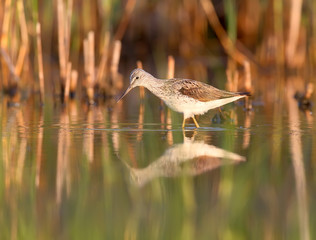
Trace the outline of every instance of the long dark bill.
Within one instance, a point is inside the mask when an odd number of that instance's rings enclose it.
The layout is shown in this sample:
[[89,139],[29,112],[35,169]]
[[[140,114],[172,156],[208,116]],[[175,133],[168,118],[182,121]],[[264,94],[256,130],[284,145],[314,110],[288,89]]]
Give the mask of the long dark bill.
[[126,95],[127,95],[128,92],[132,89],[130,85],[121,96],[122,97],[118,97],[120,98],[116,101],[118,102]]

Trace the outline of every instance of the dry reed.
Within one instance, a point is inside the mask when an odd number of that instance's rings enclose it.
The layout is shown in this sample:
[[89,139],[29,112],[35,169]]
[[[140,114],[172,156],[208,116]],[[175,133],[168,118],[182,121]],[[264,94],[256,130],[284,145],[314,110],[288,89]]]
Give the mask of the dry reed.
[[126,4],[124,12],[123,17],[122,17],[116,32],[114,38],[116,40],[122,40],[123,37],[132,14],[136,4],[136,0],[128,0]]
[[105,34],[103,47],[102,51],[101,58],[97,72],[97,76],[96,79],[98,84],[100,85],[104,85],[104,89],[105,88],[109,87],[104,80],[104,82],[101,81],[106,78],[105,77],[107,73],[107,69],[108,55],[110,43],[110,33],[108,30]]
[[44,77],[43,62],[42,51],[41,34],[41,27],[40,23],[37,23],[36,26],[37,42],[38,68],[38,72],[40,91],[40,99],[42,104],[44,101],[45,94],[44,87]]
[[86,78],[89,74],[89,63],[88,65],[89,57],[89,43],[87,38],[86,37],[83,41],[83,49],[84,65],[84,72],[86,76]]
[[67,68],[66,81],[64,95],[64,101],[67,102],[68,102],[70,92],[71,78],[71,74],[72,68],[71,70],[72,64],[69,62],[68,61]]
[[71,27],[72,12],[73,4],[73,0],[68,0],[67,4],[66,15],[65,29],[65,47],[66,61],[69,61],[70,49],[70,45]]
[[312,83],[308,83],[307,86],[305,96],[306,99],[310,99],[314,91],[314,84]]
[[88,38],[84,40],[84,66],[85,72],[86,78],[85,76],[86,82],[86,91],[88,98],[88,100],[90,104],[94,104],[94,95],[95,75],[95,69],[94,42],[94,34],[91,30],[88,34]]
[[[167,75],[167,79],[171,79],[174,78],[175,66],[175,60],[173,56],[169,55],[168,58],[168,66]],[[166,128],[170,130],[172,127],[172,121],[170,109],[168,107],[167,112],[167,118],[166,120],[167,126]],[[173,144],[173,136],[171,131],[168,131],[167,134],[167,141],[170,146]]]
[[252,90],[252,83],[251,74],[250,63],[247,61],[245,61],[243,65],[244,66],[245,78],[244,82],[245,88],[246,91],[251,92],[252,92],[253,88]]
[[0,38],[0,53],[2,57],[1,60],[2,82],[1,80],[3,90],[5,91],[9,91],[12,86],[12,84],[10,81],[12,75],[16,81],[18,78],[17,74],[16,76],[15,66],[13,63],[11,58],[8,53],[10,51],[9,46],[9,34],[10,24],[12,16],[12,1],[10,0],[6,0],[4,4],[4,12],[2,24],[2,30]]
[[236,62],[232,59],[228,59],[228,62],[226,70],[226,78],[227,76],[226,89],[229,91],[237,91],[238,87],[238,83],[239,73],[237,69]]
[[[120,90],[123,86],[122,76],[120,75],[118,71],[120,58],[122,45],[121,41],[117,40],[114,43],[113,49],[112,60],[110,69],[111,73],[111,84],[113,88],[114,91]],[[112,94],[114,95],[113,92]]]
[[73,98],[75,94],[77,88],[78,78],[78,72],[76,70],[72,70],[71,73],[71,77],[70,90],[70,94],[71,98]]
[[15,68],[15,71],[16,75],[20,77],[21,75],[25,60],[26,56],[28,52],[29,45],[28,34],[27,25],[24,12],[24,5],[22,0],[18,0],[17,3],[17,7],[19,19],[20,28],[21,32],[22,45],[21,45],[17,60]]
[[88,34],[88,48],[89,55],[88,66],[89,72],[91,79],[91,83],[89,84],[94,85],[95,83],[95,48],[95,36],[94,32],[90,31]]
[[[247,61],[245,61],[244,64],[244,79],[245,91],[252,93],[253,93],[252,81],[251,74],[250,63]],[[245,99],[245,105],[246,109],[252,109],[252,104],[249,98],[247,96]]]
[[1,42],[1,48],[7,49],[8,46],[9,36],[8,36],[10,24],[12,10],[11,6],[12,4],[12,0],[5,0],[4,9],[4,14],[2,23]]
[[173,56],[169,55],[171,56],[168,56],[168,70],[167,79],[175,78],[174,77],[175,61]]
[[[1,31],[0,42],[0,51],[1,59],[0,57],[2,75],[1,80],[1,86],[4,91],[12,96],[16,96],[19,81],[25,61],[26,56],[28,51],[28,39],[27,26],[25,18],[23,1],[19,0],[13,3],[11,0],[7,0],[4,2],[4,6],[2,26],[0,26]],[[18,21],[16,21],[16,15],[18,15]],[[20,31],[20,35],[18,32],[18,26]],[[21,46],[18,45],[21,41]],[[21,36],[21,39],[18,37]]]
[[120,57],[121,51],[121,41],[117,40],[114,43],[112,59],[111,66],[111,73],[114,77],[115,76],[118,74],[118,69]]
[[233,42],[229,37],[221,24],[214,8],[213,4],[211,0],[200,0],[201,4],[209,22],[217,36],[223,47],[229,56],[235,60],[240,64],[243,64],[244,61],[248,59],[248,57],[236,48],[234,43]]
[[[128,33],[124,39],[127,47],[136,42],[135,36],[139,33],[149,35],[149,45],[152,46],[152,31],[160,30],[161,23],[157,23],[157,29],[147,29],[146,24],[136,28],[137,23],[142,20],[140,16],[148,7],[146,3],[139,3],[136,10],[141,14],[135,15],[137,0],[127,0],[121,16],[117,16],[114,24],[109,20],[107,15],[111,10],[111,5],[99,9],[103,4],[93,2],[90,7],[85,14],[78,14],[72,11],[78,9],[78,3],[71,0],[56,0],[56,13],[51,12],[52,18],[57,15],[57,32],[51,31],[42,24],[42,40],[43,55],[47,55],[47,49],[54,49],[50,46],[46,43],[58,39],[58,61],[60,72],[60,82],[62,97],[65,97],[66,80],[68,76],[67,68],[71,56],[74,60],[74,55],[80,59],[80,40],[71,42],[71,25],[80,23],[74,34],[85,32],[89,29],[93,29],[96,34],[89,32],[88,37],[88,69],[84,86],[90,103],[94,103],[95,98],[101,95],[97,92],[100,88],[105,94],[113,97],[122,86],[122,79],[118,73],[118,68],[122,46],[120,42],[128,30]],[[186,1],[182,4],[174,3],[157,3],[156,13],[159,17],[168,15],[170,19],[170,28],[180,27],[175,31],[180,34],[180,39],[176,35],[166,36],[164,32],[159,32],[155,41],[160,44],[166,45],[183,56],[192,57],[192,52],[203,47],[208,49],[212,44],[206,41],[207,34],[206,30],[207,20],[214,31],[220,43],[229,56],[242,66],[246,60],[249,64],[256,63],[253,56],[238,40],[234,41],[230,38],[221,23],[211,0],[202,0],[192,3]],[[273,1],[268,4],[265,11],[266,15],[273,14],[273,18],[268,19],[263,22],[271,31],[264,32],[262,37],[267,43],[263,48],[262,52],[267,55],[272,53],[275,62],[281,66],[286,61],[289,67],[295,64],[300,56],[300,62],[306,58],[304,54],[298,56],[300,49],[308,49],[309,43],[312,47],[314,43],[316,24],[313,15],[315,11],[315,3],[309,3],[312,11],[304,12],[302,0],[289,0],[290,4],[288,9],[279,1]],[[34,51],[31,47],[33,39],[29,39],[28,34],[32,34],[33,29],[27,27],[32,25],[32,16],[43,18],[43,14],[35,12],[25,15],[25,7],[29,11],[30,5],[24,6],[24,0],[4,0],[0,5],[0,24],[1,34],[0,38],[1,58],[1,86],[4,90],[15,94],[15,90],[24,82],[22,75],[23,71],[31,73],[33,56],[28,57],[28,53],[33,55]],[[313,68],[315,61],[312,53],[309,53],[310,68]],[[310,17],[311,21],[308,26],[302,20],[303,16]],[[90,14],[99,11],[92,19],[85,19],[87,12]],[[101,29],[106,31],[103,41],[97,32]],[[257,6],[253,11],[260,10],[262,6],[258,3],[250,6]],[[191,24],[187,25],[186,15],[192,18]],[[192,35],[185,41],[181,36],[190,34],[192,31]],[[96,69],[95,57],[101,58]],[[43,87],[40,81],[41,100],[43,97]],[[140,98],[144,98],[143,89],[140,88]],[[46,8],[38,4],[37,8],[41,11]],[[31,77],[25,80],[30,87]],[[76,88],[70,87],[72,96]],[[102,42],[102,52],[97,48]],[[250,84],[245,77],[245,87]],[[72,63],[72,67],[76,67],[78,61]],[[53,35],[46,36],[46,32],[52,32]],[[39,66],[39,80],[42,74]],[[239,9],[234,14],[242,14]],[[162,13],[161,8],[169,10]],[[247,26],[238,25],[239,29]],[[180,7],[176,12],[174,6]],[[128,24],[133,24],[130,30]],[[270,50],[272,44],[275,49]],[[69,86],[73,86],[72,79]],[[309,26],[312,31],[307,31]],[[94,53],[100,53],[99,57]],[[23,81],[17,81],[20,77]],[[97,20],[108,20],[102,22]],[[72,50],[79,53],[74,54]],[[96,42],[97,47],[93,47]],[[113,30],[114,34],[109,33]]]
[[[3,59],[5,64],[3,68],[2,66],[2,72],[3,70],[8,68],[10,72],[14,79],[15,80],[17,81],[20,78],[16,75],[15,71],[15,67],[11,59],[8,54],[3,47],[2,49],[1,47],[0,52],[1,57],[2,55],[2,59]],[[8,89],[9,85],[8,78],[8,76],[3,76],[2,82],[3,84],[4,89]]]
[[237,71],[235,71],[233,77],[233,91],[236,92],[238,91],[238,87],[239,77],[239,72]]
[[57,0],[57,12],[58,34],[58,44],[59,62],[60,72],[61,84],[62,92],[63,92],[65,87],[67,75],[67,68],[69,60],[70,50],[70,42],[71,28],[72,8],[72,4],[73,6],[72,0],[68,0],[68,3],[66,8],[63,0]]
[[[144,121],[144,110],[145,110],[143,102],[142,102],[139,107],[138,125],[138,129],[141,130],[143,129]],[[144,87],[140,86],[139,89],[139,95],[140,99],[144,99],[145,94],[145,90]],[[141,61],[139,59],[136,63],[137,68],[143,69],[143,65]],[[137,135],[137,141],[139,141],[141,140],[143,135],[143,131],[139,131],[139,133]]]
[[291,0],[290,7],[290,18],[288,36],[286,46],[286,60],[288,65],[289,63],[289,67],[293,65],[293,60],[295,60],[295,58],[297,47],[299,36],[300,28],[301,14],[302,4],[302,0]]
[[65,22],[64,5],[63,0],[57,0],[57,13],[58,33],[58,45],[59,55],[60,75],[62,83],[62,85],[65,79],[66,75],[66,61],[67,63],[66,54],[66,48],[65,43],[66,38],[65,33],[66,35],[65,28]]
[[[139,91],[139,93],[140,99],[144,99],[145,95],[145,91],[144,87],[140,86]],[[142,69],[143,69],[143,65],[141,61],[139,59],[136,64],[137,66],[137,68]]]

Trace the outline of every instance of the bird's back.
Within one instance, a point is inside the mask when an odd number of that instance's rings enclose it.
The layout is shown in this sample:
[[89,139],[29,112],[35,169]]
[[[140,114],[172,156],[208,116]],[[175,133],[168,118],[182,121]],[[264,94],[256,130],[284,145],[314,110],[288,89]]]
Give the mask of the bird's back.
[[174,90],[172,91],[177,91],[184,96],[186,96],[192,98],[201,102],[206,102],[221,99],[233,97],[241,95],[245,95],[248,93],[245,93],[231,92],[218,89],[212,86],[205,83],[189,79],[170,79],[169,81],[171,82],[170,87]]

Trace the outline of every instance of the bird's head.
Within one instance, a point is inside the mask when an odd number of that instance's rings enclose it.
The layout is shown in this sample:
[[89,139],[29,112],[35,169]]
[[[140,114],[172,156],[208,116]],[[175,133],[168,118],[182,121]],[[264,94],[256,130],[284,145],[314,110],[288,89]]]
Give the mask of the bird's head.
[[132,71],[130,75],[130,84],[128,88],[126,90],[118,100],[117,102],[121,100],[129,91],[138,86],[144,86],[144,82],[146,81],[146,77],[152,77],[150,74],[145,71],[141,69],[137,68]]

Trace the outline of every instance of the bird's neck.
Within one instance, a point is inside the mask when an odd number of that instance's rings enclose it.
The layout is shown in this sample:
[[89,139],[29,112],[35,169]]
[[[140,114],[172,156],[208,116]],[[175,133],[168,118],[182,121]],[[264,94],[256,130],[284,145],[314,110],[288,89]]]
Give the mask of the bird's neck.
[[149,77],[144,83],[144,87],[145,87],[149,90],[154,94],[157,96],[161,91],[161,89],[164,85],[164,80],[155,78],[153,77]]

